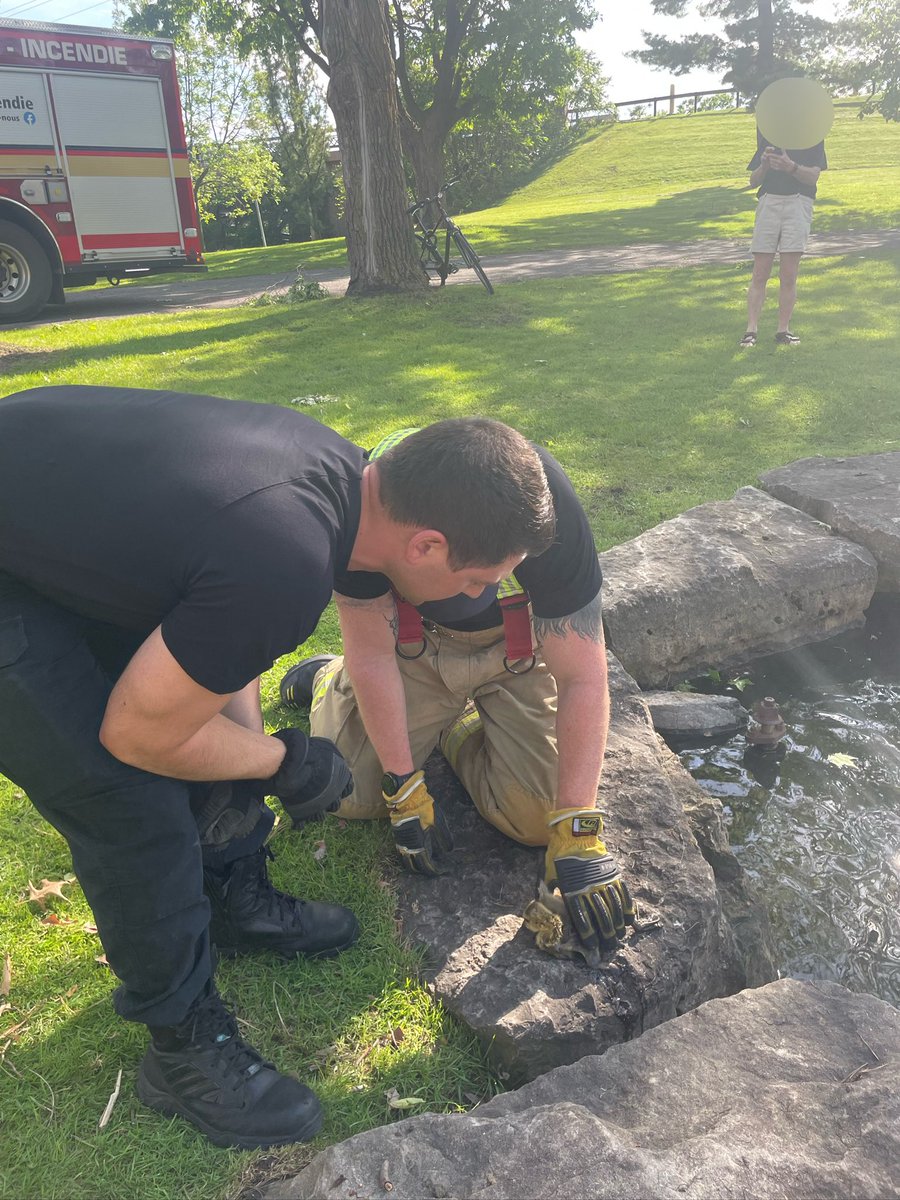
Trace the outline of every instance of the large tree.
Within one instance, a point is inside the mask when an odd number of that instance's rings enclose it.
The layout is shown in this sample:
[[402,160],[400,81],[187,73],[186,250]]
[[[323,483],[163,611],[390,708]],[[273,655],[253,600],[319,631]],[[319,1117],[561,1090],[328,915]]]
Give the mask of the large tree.
[[346,195],[345,210],[347,247],[351,274],[348,293],[361,295],[387,291],[415,291],[428,283],[419,265],[411,225],[405,215],[406,199],[387,9],[384,0],[329,0],[327,20],[322,29],[322,45],[330,64],[327,99],[335,120],[341,152]]
[[[404,152],[413,167],[418,195],[432,194],[442,180],[442,154],[449,133],[459,122],[490,119],[502,109],[541,99],[564,87],[579,67],[575,32],[589,28],[597,17],[593,0],[383,0],[389,19]],[[332,70],[324,40],[331,8],[340,0],[196,0],[154,0],[146,6],[157,12],[159,32],[170,31],[187,12],[199,8],[213,26],[236,32],[247,50],[260,50],[262,45],[299,47],[326,76]]]
[[833,28],[832,23],[798,10],[794,0],[702,0],[698,3],[691,0],[652,0],[654,12],[659,15],[681,17],[693,12],[704,20],[723,24],[722,32],[702,32],[675,39],[644,31],[645,49],[633,52],[630,56],[650,66],[680,75],[699,68],[722,72],[723,82],[731,83],[746,95],[757,95],[770,81],[801,69],[818,60],[826,48]]
[[342,157],[350,280],[348,294],[419,290],[427,285],[427,279],[419,266],[411,223],[407,216],[396,85],[387,0],[320,0],[315,4],[278,0],[136,0],[141,9],[129,27],[176,36],[200,13],[210,29],[238,39],[246,55],[289,65],[298,46],[318,66],[327,68],[328,82],[327,97],[334,119]]

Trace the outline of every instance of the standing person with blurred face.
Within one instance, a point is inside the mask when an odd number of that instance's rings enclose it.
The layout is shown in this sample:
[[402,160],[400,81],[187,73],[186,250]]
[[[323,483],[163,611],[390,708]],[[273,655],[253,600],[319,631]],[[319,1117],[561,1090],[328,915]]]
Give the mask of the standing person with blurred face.
[[797,345],[801,339],[790,330],[790,321],[796,302],[799,265],[808,243],[819,174],[828,167],[823,140],[808,149],[785,150],[770,145],[758,130],[756,152],[746,168],[751,172],[748,187],[758,187],[758,200],[751,247],[753,271],[748,293],[747,329],[740,343],[743,348],[755,346],[758,339],[758,325],[775,256],[779,254],[779,302],[778,325],[774,340],[780,345]]

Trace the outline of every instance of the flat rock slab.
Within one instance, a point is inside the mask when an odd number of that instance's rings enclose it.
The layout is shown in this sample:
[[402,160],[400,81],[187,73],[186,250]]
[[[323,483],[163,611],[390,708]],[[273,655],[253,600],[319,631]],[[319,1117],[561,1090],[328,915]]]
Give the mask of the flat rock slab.
[[878,565],[878,590],[900,594],[900,451],[843,458],[807,458],[760,475],[762,487],[773,496],[809,514],[828,525],[837,533],[866,547],[874,556]]
[[660,735],[681,738],[690,736],[711,737],[730,735],[747,727],[750,715],[737,699],[725,696],[673,691],[643,692],[643,698],[649,709],[654,727]]
[[[558,959],[536,948],[534,935],[523,926],[522,913],[536,894],[544,863],[544,849],[529,849],[512,842],[483,821],[441,757],[431,758],[428,781],[446,811],[456,844],[450,873],[432,881],[405,875],[398,880],[398,909],[405,939],[426,949],[424,975],[443,1004],[488,1043],[496,1065],[510,1080],[521,1081],[626,1040],[709,999],[744,987],[746,979],[712,870],[699,849],[669,775],[669,753],[660,745],[636,685],[613,659],[610,664],[613,713],[599,802],[605,814],[606,836],[640,907],[644,928],[631,930],[623,947],[595,970],[579,960]],[[699,792],[689,775],[677,766],[684,785]]]
[[701,1007],[599,1057],[587,1057],[463,1115],[423,1115],[364,1133],[321,1153],[293,1179],[272,1184],[262,1191],[266,1200],[358,1200],[390,1194],[396,1200],[767,1200],[883,1200],[900,1195],[900,1011],[868,995],[851,993],[835,984],[783,980]]
[[755,488],[741,488],[731,500],[702,504],[599,556],[604,574],[604,618],[611,649],[642,688],[664,688],[713,668],[728,669],[767,654],[825,639],[860,625],[876,585],[877,569],[873,554],[858,544],[833,535],[827,526]]

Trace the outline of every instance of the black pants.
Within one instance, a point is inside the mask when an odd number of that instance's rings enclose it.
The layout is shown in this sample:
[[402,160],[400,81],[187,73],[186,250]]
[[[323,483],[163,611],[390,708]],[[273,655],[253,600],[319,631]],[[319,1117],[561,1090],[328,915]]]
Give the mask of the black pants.
[[[211,978],[212,968],[208,931],[209,907],[203,891],[203,857],[188,784],[130,767],[111,756],[99,742],[99,731],[112,686],[143,637],[85,619],[45,599],[10,576],[0,572],[0,771],[24,790],[38,810],[68,841],[76,874],[91,907],[110,966],[121,981],[113,1000],[119,1016],[151,1025],[176,1025]],[[272,824],[272,813],[260,803],[260,819],[251,833],[228,850],[217,849],[217,862],[252,853],[262,844]]]

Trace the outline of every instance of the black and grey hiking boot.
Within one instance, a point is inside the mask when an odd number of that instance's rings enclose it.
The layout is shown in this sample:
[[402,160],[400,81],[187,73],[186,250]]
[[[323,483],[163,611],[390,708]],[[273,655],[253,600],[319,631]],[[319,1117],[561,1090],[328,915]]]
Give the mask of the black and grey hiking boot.
[[309,708],[312,702],[313,687],[315,676],[321,668],[336,659],[334,655],[323,654],[305,658],[287,670],[280,683],[280,695],[282,703],[288,706],[300,709]]
[[235,1019],[215,991],[197,1001],[179,1026],[150,1028],[152,1040],[139,1069],[136,1092],[144,1104],[169,1116],[179,1115],[197,1127],[214,1145],[254,1149],[305,1141],[314,1137],[322,1125],[322,1112],[318,1099],[308,1087],[278,1071],[239,1036]]
[[237,860],[222,869],[206,868],[204,872],[205,891],[211,905],[210,937],[219,954],[226,956],[270,950],[289,958],[301,954],[312,957],[331,957],[352,945],[358,937],[359,927],[352,911],[340,905],[300,900],[276,890],[268,878],[267,860],[275,857],[264,845],[253,854]]

